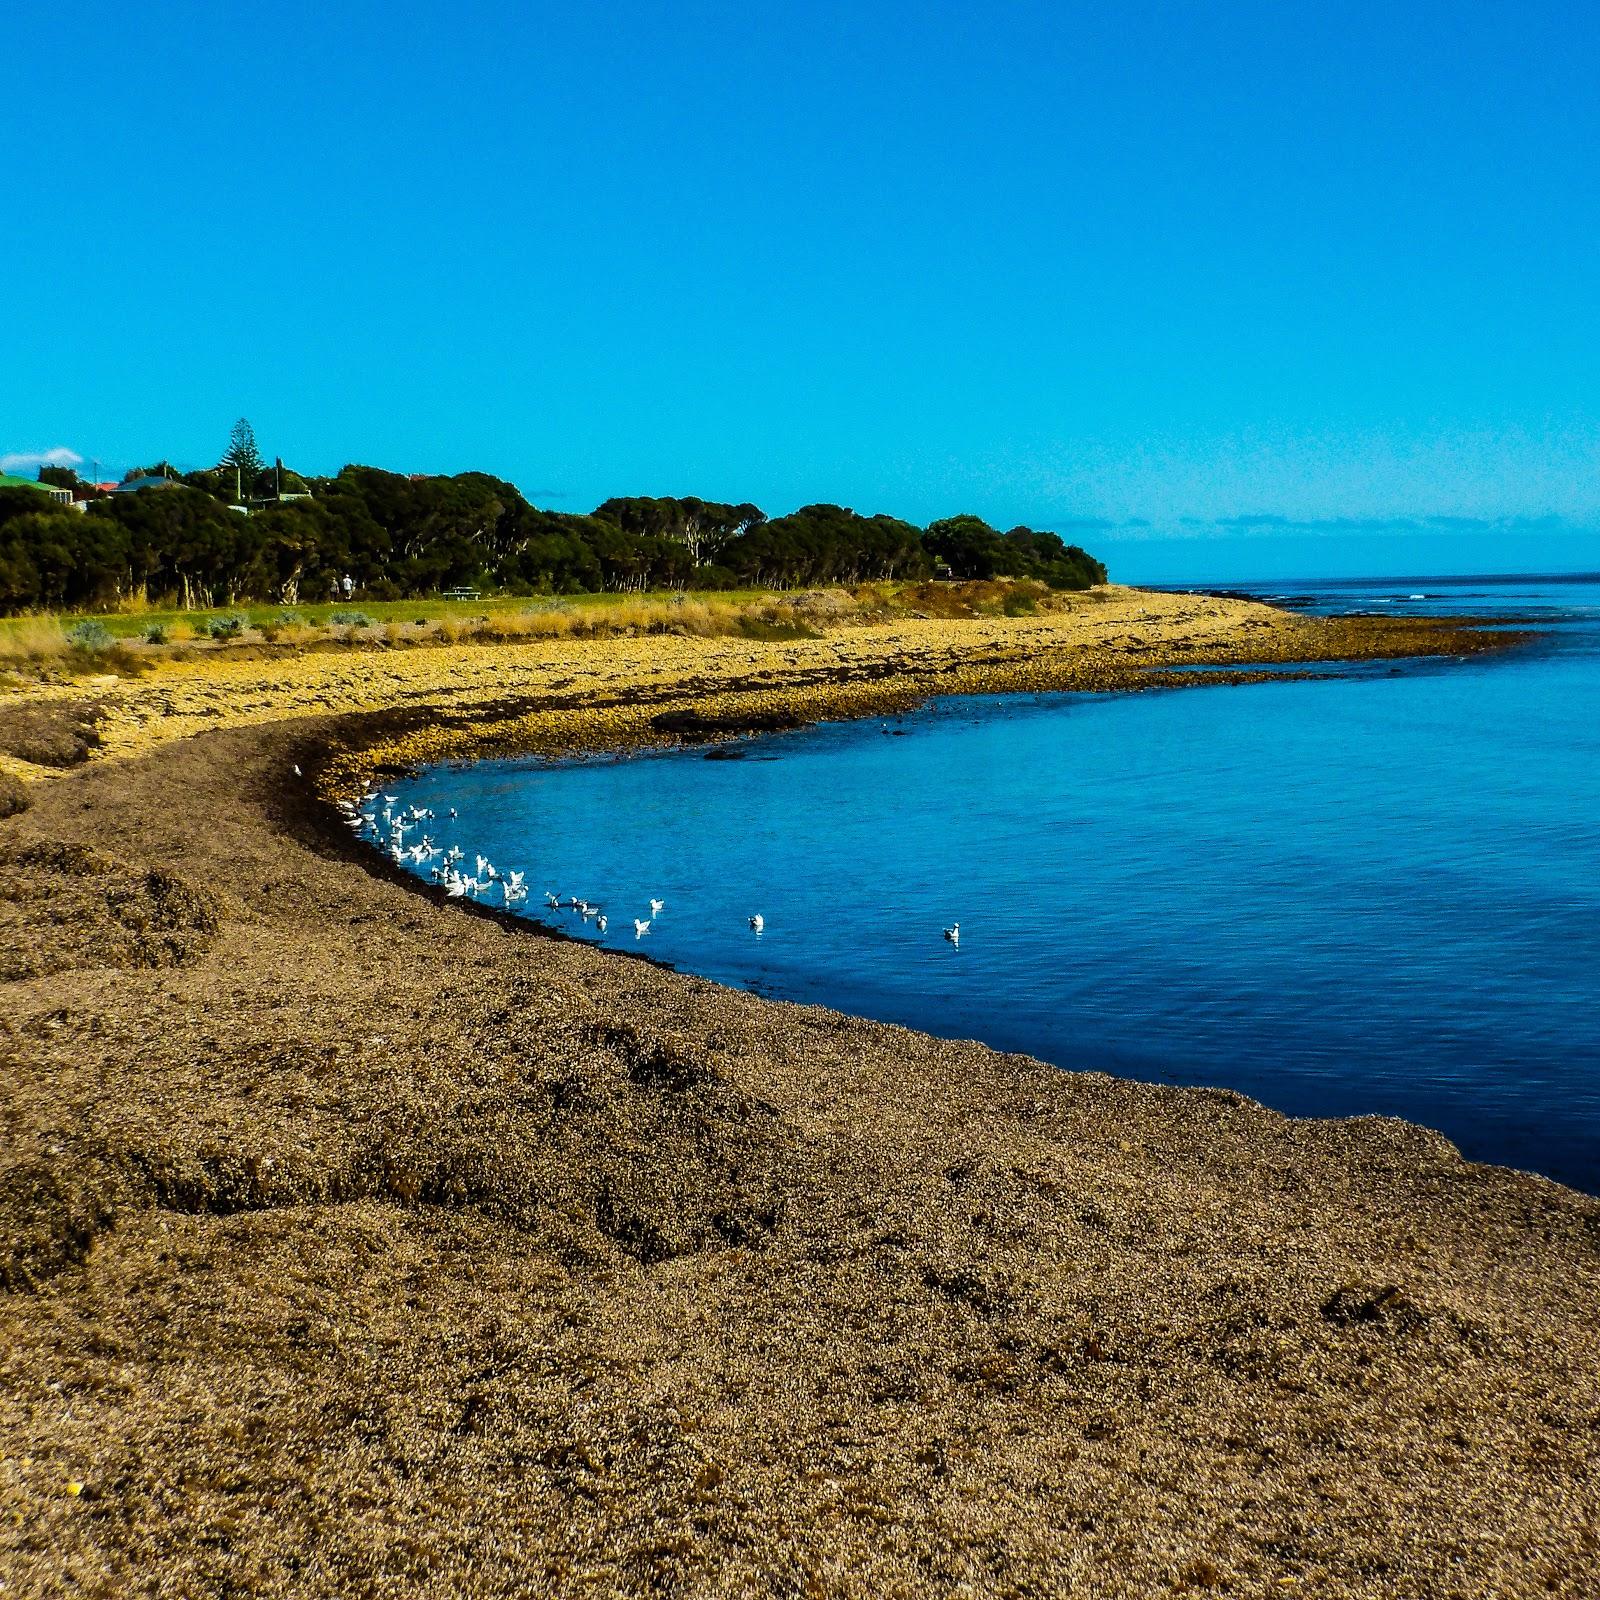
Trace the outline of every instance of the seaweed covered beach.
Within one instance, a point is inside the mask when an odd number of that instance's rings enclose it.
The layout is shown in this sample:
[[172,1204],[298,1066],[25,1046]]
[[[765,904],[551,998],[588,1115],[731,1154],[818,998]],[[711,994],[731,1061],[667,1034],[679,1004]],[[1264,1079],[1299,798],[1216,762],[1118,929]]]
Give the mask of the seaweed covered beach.
[[139,678],[9,690],[0,701],[0,1084],[0,1580],[16,1595],[1088,1595],[1587,1596],[1600,1560],[1600,1202],[1523,1173],[1468,1163],[1440,1136],[1399,1121],[1292,1121],[1229,1092],[1139,1085],[750,995],[538,932],[371,866],[331,803],[371,776],[436,755],[610,748],[887,709],[957,690],[1144,686],[1218,663],[1208,682],[1347,658],[1469,654],[1513,641],[1457,621],[1296,617],[1245,601],[1112,590],[1064,616],[900,619],[778,641],[649,637],[175,662]]

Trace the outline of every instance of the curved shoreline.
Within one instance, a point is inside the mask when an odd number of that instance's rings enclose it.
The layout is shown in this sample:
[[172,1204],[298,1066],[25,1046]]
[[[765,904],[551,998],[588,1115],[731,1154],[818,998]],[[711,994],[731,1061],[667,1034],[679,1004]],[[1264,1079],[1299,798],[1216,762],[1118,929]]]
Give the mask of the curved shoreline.
[[[332,836],[306,753],[353,761],[396,749],[425,712],[422,701],[293,717],[258,703],[203,737],[110,741],[111,756],[30,788],[34,805],[0,824],[4,1118],[0,1168],[0,1571],[14,1593],[169,1591],[882,1595],[1258,1593],[1582,1595],[1594,1567],[1600,1204],[1537,1177],[1467,1163],[1435,1133],[1383,1119],[1292,1121],[1226,1092],[1138,1085],[754,996],[446,906],[358,865],[354,841]],[[653,698],[602,725],[636,728],[665,703]],[[490,693],[444,706],[464,733]]]
[[992,639],[919,657],[897,652],[892,636],[887,648],[846,664],[794,668],[779,658],[764,674],[772,681],[750,683],[745,652],[714,670],[671,676],[665,684],[629,684],[619,693],[547,694],[481,701],[464,717],[433,711],[425,717],[404,719],[359,752],[347,746],[327,765],[331,793],[349,794],[371,773],[488,755],[538,755],[554,758],[694,743],[815,723],[901,713],[934,698],[966,694],[1120,691],[1228,686],[1310,674],[1330,661],[1377,661],[1477,655],[1513,650],[1536,636],[1531,630],[1487,632],[1475,619],[1305,618],[1237,601],[1247,628],[1269,612],[1276,624],[1263,638],[1224,636],[1203,652],[1130,638],[1118,649],[1032,635],[1019,642]]

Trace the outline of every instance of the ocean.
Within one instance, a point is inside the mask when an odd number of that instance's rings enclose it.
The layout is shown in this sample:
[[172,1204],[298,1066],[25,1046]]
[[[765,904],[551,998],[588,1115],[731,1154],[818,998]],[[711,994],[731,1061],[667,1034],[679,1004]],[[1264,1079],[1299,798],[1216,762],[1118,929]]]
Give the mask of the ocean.
[[[438,812],[433,837],[529,875],[528,915],[732,985],[1028,1053],[1059,1065],[1170,1083],[1228,1086],[1292,1115],[1393,1115],[1441,1129],[1468,1157],[1525,1167],[1594,1193],[1600,1181],[1600,578],[1494,578],[1231,586],[1304,610],[1488,615],[1549,630],[1538,642],[1488,659],[1337,665],[1324,680],[1102,694],[948,698],[894,720],[829,724],[743,742],[717,760],[696,749],[581,761],[495,760],[425,769],[390,790]],[[545,891],[603,904],[609,930],[544,906]]]

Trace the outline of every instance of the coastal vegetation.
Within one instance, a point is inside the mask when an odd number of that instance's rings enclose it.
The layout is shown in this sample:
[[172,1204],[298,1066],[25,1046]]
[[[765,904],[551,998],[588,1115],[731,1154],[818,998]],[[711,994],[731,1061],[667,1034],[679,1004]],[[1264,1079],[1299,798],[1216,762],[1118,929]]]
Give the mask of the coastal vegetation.
[[252,436],[237,429],[221,466],[183,475],[164,462],[133,471],[114,492],[79,483],[69,469],[47,468],[52,486],[74,491],[78,508],[47,499],[30,486],[0,487],[0,612],[114,610],[164,604],[181,609],[348,599],[343,580],[367,602],[429,597],[454,588],[513,595],[777,589],[929,579],[1030,578],[1056,590],[1083,590],[1106,580],[1103,564],[1053,533],[1022,527],[1003,532],[968,514],[923,527],[824,503],[772,518],[754,505],[665,497],[613,498],[584,515],[536,508],[510,483],[482,472],[417,477],[354,464],[322,479],[263,464]]
[[153,665],[223,650],[233,656],[281,657],[323,650],[411,650],[426,647],[657,635],[687,638],[741,637],[760,641],[816,637],[832,629],[877,621],[1032,616],[1099,604],[1105,591],[1066,594],[1035,579],[884,583],[779,592],[759,589],[531,597],[503,596],[472,600],[381,601],[288,607],[258,604],[200,610],[149,610],[129,601],[123,610],[92,614],[34,614],[0,619],[0,674],[35,681],[99,674],[137,676]]

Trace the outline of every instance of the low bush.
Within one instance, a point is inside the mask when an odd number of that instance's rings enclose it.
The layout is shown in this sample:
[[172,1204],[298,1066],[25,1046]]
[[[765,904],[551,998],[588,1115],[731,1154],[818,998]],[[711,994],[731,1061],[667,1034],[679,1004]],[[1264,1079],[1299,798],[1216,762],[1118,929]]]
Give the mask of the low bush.
[[1037,614],[1040,602],[1048,592],[1046,585],[1030,581],[1023,581],[1012,586],[1001,602],[1001,610],[1007,617],[1028,616]]
[[107,650],[114,644],[114,637],[101,621],[86,618],[67,631],[67,642],[73,649],[95,653]]

